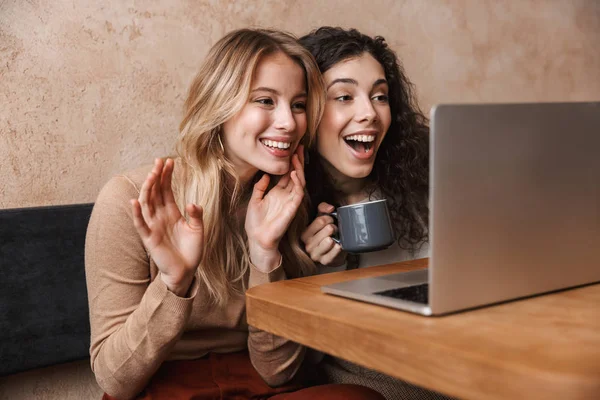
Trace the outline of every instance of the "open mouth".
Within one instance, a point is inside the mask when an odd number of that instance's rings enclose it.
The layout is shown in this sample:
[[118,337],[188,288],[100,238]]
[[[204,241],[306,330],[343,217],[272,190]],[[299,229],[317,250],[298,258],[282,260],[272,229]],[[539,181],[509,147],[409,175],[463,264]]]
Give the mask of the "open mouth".
[[343,138],[344,140],[348,146],[349,146],[358,153],[369,153],[372,148],[373,148],[375,144],[376,136],[374,135],[351,135]]

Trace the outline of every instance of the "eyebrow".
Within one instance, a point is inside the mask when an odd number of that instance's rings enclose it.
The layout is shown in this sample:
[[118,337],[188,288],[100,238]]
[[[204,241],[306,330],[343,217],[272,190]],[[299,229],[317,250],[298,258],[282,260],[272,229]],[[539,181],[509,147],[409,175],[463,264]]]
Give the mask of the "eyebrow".
[[259,91],[266,91],[274,94],[279,95],[279,92],[276,90],[271,88],[265,87],[259,87],[257,88],[252,90],[251,93],[253,93]]
[[[343,83],[352,84],[358,86],[358,82],[354,79],[350,78],[339,78],[334,80],[327,86],[327,90],[328,89],[332,86],[338,83]],[[383,78],[382,78],[375,81],[372,86],[373,88],[381,84],[387,84],[387,80]]]
[[374,88],[379,85],[384,84],[388,84],[387,80],[383,78],[382,78],[375,81],[372,86]]
[[356,85],[358,85],[358,83],[356,80],[349,78],[336,78],[338,79],[334,79],[327,87],[328,90],[331,86],[332,86],[338,83],[346,83]]
[[[272,93],[279,96],[280,94],[281,93],[272,88],[266,87],[259,87],[257,88],[252,90],[251,93],[257,92],[260,91],[264,91]],[[294,96],[294,98],[301,97],[308,97],[307,93],[305,92],[301,92]]]

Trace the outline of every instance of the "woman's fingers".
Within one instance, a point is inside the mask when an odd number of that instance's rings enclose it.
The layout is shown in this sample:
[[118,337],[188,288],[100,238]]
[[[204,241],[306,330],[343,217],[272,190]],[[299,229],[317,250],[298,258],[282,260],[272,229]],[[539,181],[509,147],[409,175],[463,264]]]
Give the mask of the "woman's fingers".
[[141,238],[144,239],[150,235],[150,230],[144,219],[144,217],[142,213],[142,209],[139,201],[133,198],[130,202],[132,208],[133,222],[136,229]]
[[319,262],[323,265],[327,265],[325,266],[331,265],[333,261],[337,258],[342,251],[343,251],[341,246],[339,244],[335,243],[334,245],[329,251],[322,255],[321,259]]
[[175,204],[175,201],[172,189],[172,176],[174,168],[174,161],[171,159],[167,159],[164,166],[162,176],[162,183],[161,188],[162,194],[162,198],[165,205]]
[[154,209],[153,204],[151,201],[151,192],[156,180],[156,175],[151,171],[147,176],[140,190],[140,193],[138,198],[141,208],[144,219],[148,221],[154,214]]
[[186,207],[186,210],[189,217],[188,224],[191,229],[198,233],[203,234],[203,211],[202,207],[189,203]]
[[295,196],[292,198],[296,201],[293,202],[300,204],[304,195],[304,187],[301,182],[296,171],[293,171],[290,175],[292,180],[294,184],[293,189],[295,192]]
[[175,205],[175,202],[171,187],[173,167],[173,160],[168,159],[165,163],[161,158],[156,159],[153,168],[142,185],[138,199],[142,215],[147,224],[149,224],[157,211],[159,209],[166,203]]
[[323,215],[316,218],[301,235],[301,240],[307,245],[312,238],[328,224],[333,224],[334,221],[332,217],[327,215]]
[[306,251],[310,254],[316,250],[320,246],[322,242],[331,237],[336,231],[335,225],[331,224],[327,224],[306,241],[305,246]]
[[321,262],[319,263],[324,264],[322,261],[324,256],[325,255],[332,250],[335,245],[335,243],[331,237],[327,237],[320,241],[310,254],[312,260],[316,262]]
[[302,188],[306,187],[306,182],[304,172],[304,167],[298,155],[296,153],[292,159],[292,163],[294,167],[294,171],[295,171],[300,181]]
[[282,176],[277,185],[279,187],[289,189],[293,183],[291,179],[291,172],[296,171],[303,187],[306,185],[304,173],[303,154],[303,146],[300,144],[292,156],[290,167],[290,171],[286,174]]
[[150,194],[150,201],[155,208],[163,205],[161,181],[163,170],[163,166],[164,164],[161,158],[157,158],[152,172],[156,176],[155,181]]
[[269,175],[265,173],[261,178],[254,186],[251,199],[253,201],[258,201],[262,200],[268,187],[270,179]]
[[279,181],[277,183],[276,187],[287,189],[292,183],[290,175],[290,172],[289,172],[284,175],[280,177]]
[[332,205],[325,202],[321,202],[318,206],[318,212],[321,214],[325,214],[332,213],[335,209],[336,208]]

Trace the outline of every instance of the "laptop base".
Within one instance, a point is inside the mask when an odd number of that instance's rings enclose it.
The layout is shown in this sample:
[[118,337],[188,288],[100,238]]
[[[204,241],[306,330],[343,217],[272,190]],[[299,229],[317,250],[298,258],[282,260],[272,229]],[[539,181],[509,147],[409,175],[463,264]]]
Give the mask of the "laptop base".
[[413,301],[388,296],[377,293],[424,284],[428,283],[428,272],[425,268],[421,270],[386,275],[377,277],[359,279],[323,286],[321,290],[326,293],[384,306],[428,316],[432,315],[432,311],[428,304],[423,304]]

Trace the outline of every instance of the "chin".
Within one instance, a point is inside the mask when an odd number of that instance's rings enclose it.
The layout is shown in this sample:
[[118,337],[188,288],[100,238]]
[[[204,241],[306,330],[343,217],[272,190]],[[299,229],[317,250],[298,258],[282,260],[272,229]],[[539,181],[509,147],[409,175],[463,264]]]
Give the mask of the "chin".
[[368,177],[372,170],[372,169],[367,170],[369,171],[362,171],[358,173],[353,176],[355,178],[364,178]]
[[368,166],[352,166],[348,168],[346,168],[343,172],[345,175],[351,178],[358,179],[367,177],[371,172],[373,168],[373,164]]
[[290,171],[290,167],[289,163],[284,163],[286,164],[278,165],[268,165],[263,167],[265,168],[261,168],[262,171],[269,174],[270,175],[283,175]]

